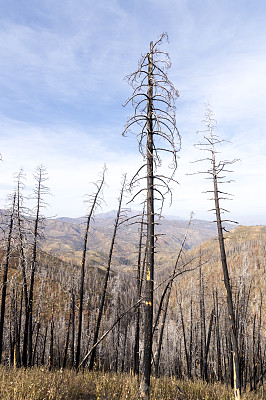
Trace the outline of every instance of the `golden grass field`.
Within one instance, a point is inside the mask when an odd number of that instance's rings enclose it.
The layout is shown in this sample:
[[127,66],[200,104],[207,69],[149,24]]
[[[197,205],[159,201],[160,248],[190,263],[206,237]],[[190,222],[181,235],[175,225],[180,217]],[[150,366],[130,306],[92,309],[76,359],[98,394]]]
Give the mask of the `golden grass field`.
[[[87,371],[77,373],[72,370],[65,370],[49,371],[45,369],[9,369],[2,367],[0,369],[0,400],[7,400],[92,400],[136,400],[138,397],[138,381],[136,377],[130,375],[116,374],[112,374],[101,372],[91,372]],[[225,386],[220,384],[207,384],[201,381],[178,381],[173,378],[152,378],[150,400],[229,400],[233,399],[233,392]],[[241,396],[242,400],[253,400],[266,399],[262,386],[256,393],[246,393]]]

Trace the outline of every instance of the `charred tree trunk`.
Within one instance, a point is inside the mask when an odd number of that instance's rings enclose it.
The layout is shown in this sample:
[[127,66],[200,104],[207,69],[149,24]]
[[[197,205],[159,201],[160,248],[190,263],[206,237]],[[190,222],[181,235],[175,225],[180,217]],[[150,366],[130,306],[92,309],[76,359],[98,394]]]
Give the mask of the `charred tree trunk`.
[[2,360],[3,346],[3,337],[4,325],[5,317],[6,303],[7,281],[9,265],[11,250],[11,245],[13,228],[14,216],[15,203],[16,199],[16,195],[14,195],[13,199],[13,203],[11,212],[8,233],[7,244],[5,261],[2,287],[1,306],[0,328],[0,364]]
[[54,326],[53,315],[51,320],[50,327],[50,339],[49,356],[49,369],[50,371],[53,367],[54,363],[54,356],[53,352],[54,348]]
[[199,271],[200,289],[200,318],[201,334],[201,338],[200,342],[201,346],[200,351],[200,363],[201,379],[205,379],[205,366],[206,346],[206,329],[205,314],[205,310],[204,289],[204,283],[201,266],[200,267]]
[[153,73],[153,41],[150,44],[150,51],[148,59],[148,80],[147,103],[147,142],[146,147],[147,169],[147,251],[146,274],[146,290],[145,313],[145,328],[144,347],[143,370],[143,375],[144,379],[142,389],[142,398],[148,398],[150,384],[152,349],[152,337],[153,315],[153,298],[154,276],[154,170],[154,164],[153,151],[154,147],[153,140]]
[[[137,283],[137,300],[140,300],[142,293],[142,286],[144,270],[146,259],[146,247],[145,249],[145,253],[143,263],[141,261],[142,249],[143,233],[144,217],[145,209],[143,209],[143,213],[141,222],[140,231],[139,245],[138,254],[138,260]],[[134,374],[138,375],[139,373],[139,349],[140,327],[140,306],[138,306],[136,310],[136,324],[134,344],[133,368],[133,370]],[[142,266],[142,272],[141,269],[141,264]]]
[[[110,272],[111,265],[113,252],[114,249],[117,232],[119,226],[121,210],[122,206],[123,193],[124,193],[126,177],[125,177],[123,182],[120,196],[118,209],[115,222],[114,230],[113,234],[109,253],[108,262],[105,278],[103,290],[98,315],[95,331],[94,333],[93,346],[95,346],[98,340],[98,337],[100,329],[101,321],[102,319],[106,296],[108,283]],[[96,355],[96,347],[94,347],[92,351],[89,365],[89,369],[92,370],[94,366]]]
[[166,322],[167,312],[170,296],[170,290],[169,288],[167,295],[166,301],[164,306],[163,317],[162,323],[160,331],[158,347],[156,360],[155,365],[155,375],[158,376],[159,376],[159,366],[161,353],[163,338],[164,330]]
[[95,195],[93,199],[91,208],[87,218],[87,222],[85,231],[83,247],[83,251],[81,267],[80,290],[79,313],[78,332],[77,336],[76,353],[76,368],[78,368],[80,362],[81,340],[82,329],[83,307],[84,285],[85,272],[85,268],[87,249],[88,236],[90,225],[91,219],[93,216],[95,209],[97,205],[99,196],[102,190],[104,183],[104,179],[105,169],[104,169],[102,178],[100,182],[97,186],[97,190]]
[[185,353],[187,368],[187,375],[190,380],[191,377],[191,368],[190,355],[188,351],[187,339],[186,334],[184,320],[182,307],[180,302],[179,304],[181,319],[182,328],[184,345]]
[[46,325],[44,337],[42,350],[41,365],[44,365],[45,361],[45,355],[46,347],[47,333],[48,329]]
[[27,367],[28,345],[28,340],[29,318],[29,311],[28,294],[28,290],[26,274],[26,261],[24,247],[24,238],[22,224],[22,220],[21,209],[22,205],[21,186],[21,178],[23,177],[22,170],[17,179],[17,223],[19,246],[19,253],[20,257],[19,260],[21,268],[22,274],[23,287],[24,303],[24,313],[25,317],[23,337],[22,361],[23,367]]
[[71,310],[72,322],[72,326],[71,345],[71,366],[73,369],[74,365],[75,349],[75,297],[74,288],[72,288],[71,301]]
[[128,323],[125,328],[124,337],[123,347],[123,351],[121,363],[121,373],[123,373],[125,368],[126,349],[127,341],[127,337]]
[[34,367],[35,363],[35,362],[37,351],[38,342],[39,338],[40,329],[40,325],[39,316],[38,319],[36,329],[35,341],[33,353],[32,364]]
[[204,379],[207,381],[209,381],[208,370],[208,357],[210,346],[211,336],[212,332],[213,322],[215,312],[214,308],[213,308],[211,313],[209,326],[207,339],[206,346],[204,362]]
[[213,154],[213,177],[214,191],[215,205],[218,234],[222,266],[223,270],[224,280],[227,296],[227,302],[229,317],[231,328],[232,347],[233,353],[234,382],[234,387],[235,399],[240,400],[240,393],[241,389],[240,384],[240,377],[239,358],[237,338],[236,329],[236,325],[232,293],[229,275],[226,255],[224,241],[223,231],[221,219],[221,215],[219,201],[219,196],[215,158],[214,151]]
[[21,354],[20,350],[21,344],[21,333],[22,321],[23,303],[23,288],[22,286],[20,302],[20,306],[18,320],[17,340],[16,353],[16,366],[20,367],[21,365]]
[[65,345],[64,352],[63,364],[63,368],[65,368],[67,363],[67,358],[69,343],[70,332],[71,322],[71,313],[70,311],[69,317],[67,329],[67,333]]
[[240,400],[241,385],[240,376],[240,372],[239,353],[237,337],[237,327],[233,301],[232,290],[229,275],[224,241],[223,228],[222,223],[226,220],[222,220],[221,213],[228,211],[220,207],[220,203],[221,195],[226,196],[222,199],[228,198],[229,194],[219,190],[218,183],[224,183],[224,173],[231,171],[226,170],[226,166],[232,164],[237,160],[229,161],[224,161],[216,162],[216,154],[215,145],[219,144],[222,142],[213,132],[213,124],[212,113],[210,109],[206,109],[206,119],[205,121],[208,129],[208,136],[204,135],[206,141],[206,145],[198,144],[204,150],[211,156],[206,159],[211,162],[211,167],[208,171],[204,171],[211,177],[213,184],[213,188],[212,192],[214,197],[214,211],[216,216],[216,220],[220,252],[220,255],[227,298],[227,304],[231,335],[233,357],[234,385],[234,394],[236,400]]
[[[154,251],[155,233],[154,229],[155,219],[155,200],[161,200],[161,212],[166,193],[171,193],[169,182],[174,181],[173,177],[177,167],[176,148],[176,135],[181,143],[175,120],[174,103],[178,93],[168,78],[166,71],[170,67],[169,56],[158,48],[166,34],[162,34],[159,40],[155,43],[151,42],[149,52],[140,60],[138,70],[128,76],[128,80],[133,89],[133,95],[128,99],[127,104],[131,102],[134,108],[134,115],[127,121],[127,125],[123,133],[124,135],[134,125],[138,130],[137,136],[140,152],[143,156],[145,162],[139,169],[132,179],[130,185],[131,189],[141,182],[147,181],[145,186],[136,193],[132,200],[141,192],[146,191],[147,223],[147,248],[146,271],[146,285],[144,339],[143,374],[140,388],[140,397],[148,400],[149,394],[152,354],[153,304],[154,274]],[[166,151],[171,154],[173,163],[173,172],[170,177],[157,173],[161,163],[160,153]],[[160,141],[159,147],[155,143],[155,137]]]
[[37,264],[37,244],[40,233],[41,215],[41,208],[43,205],[43,201],[41,197],[43,193],[47,192],[48,189],[43,185],[43,182],[48,179],[45,177],[46,173],[44,167],[40,166],[37,170],[36,179],[37,183],[35,192],[37,204],[36,205],[36,212],[34,224],[33,240],[31,265],[30,284],[28,300],[28,312],[29,316],[28,333],[28,365],[30,366],[32,365],[33,345],[33,301],[34,293],[35,275]]
[[216,338],[216,343],[217,363],[217,375],[218,381],[222,381],[222,373],[221,354],[221,348],[220,329],[220,320],[219,315],[218,296],[217,290],[216,288],[215,303],[215,318]]
[[[37,206],[37,212],[35,221],[34,234],[33,250],[31,266],[30,287],[29,293],[28,310],[29,317],[28,336],[28,365],[31,366],[32,358],[32,351],[33,329],[33,298],[35,278],[36,265],[37,261],[37,241],[38,233],[39,219],[40,205],[39,201],[39,197],[38,195]],[[40,193],[40,186],[41,182],[39,180],[39,192],[37,193]]]

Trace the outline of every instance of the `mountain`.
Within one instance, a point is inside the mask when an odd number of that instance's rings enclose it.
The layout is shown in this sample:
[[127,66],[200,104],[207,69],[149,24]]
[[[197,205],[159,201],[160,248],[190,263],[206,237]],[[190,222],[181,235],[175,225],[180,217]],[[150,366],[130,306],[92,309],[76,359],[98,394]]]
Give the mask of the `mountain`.
[[[84,238],[84,234],[86,223],[86,217],[73,218],[63,217],[47,220],[44,235],[44,239],[41,243],[42,250],[64,260],[80,263],[82,255]],[[105,265],[107,259],[115,221],[116,211],[111,211],[107,213],[97,214],[91,223],[87,247],[88,251],[88,265]],[[162,261],[168,258],[172,259],[178,252],[188,225],[188,221],[184,221],[177,219],[166,217],[157,221],[156,230],[158,237],[156,244],[157,258]],[[117,237],[114,256],[117,264],[122,265],[131,265],[135,264],[137,250],[139,239],[139,222],[140,217],[134,217],[135,214],[140,215],[138,211],[129,211],[124,219],[131,218],[126,223],[121,225],[118,232]],[[216,235],[216,225],[212,222],[201,220],[193,220],[190,226],[185,247],[188,250]],[[235,227],[227,223],[227,229],[230,230]]]

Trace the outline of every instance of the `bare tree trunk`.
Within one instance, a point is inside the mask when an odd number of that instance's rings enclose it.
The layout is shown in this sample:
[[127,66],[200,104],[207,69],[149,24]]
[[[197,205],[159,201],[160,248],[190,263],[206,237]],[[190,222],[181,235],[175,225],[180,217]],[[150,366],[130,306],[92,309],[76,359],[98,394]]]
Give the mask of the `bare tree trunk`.
[[72,328],[71,345],[71,365],[72,369],[74,366],[74,362],[75,346],[75,297],[74,288],[72,288],[72,296],[71,294],[72,299],[71,306],[72,324]]
[[31,366],[32,364],[33,336],[33,300],[35,279],[35,275],[37,264],[37,243],[38,239],[41,220],[41,214],[42,200],[41,195],[48,190],[42,183],[48,178],[45,177],[46,173],[44,168],[42,166],[37,169],[36,179],[37,183],[35,192],[36,196],[37,205],[36,206],[36,214],[34,224],[33,242],[32,253],[31,267],[30,284],[28,302],[29,323],[28,328],[28,365]]
[[36,330],[35,341],[33,353],[32,363],[33,367],[35,365],[35,361],[37,349],[38,342],[40,329],[40,325],[39,316],[38,318]]
[[[217,180],[217,175],[215,163],[215,159],[214,159],[213,170],[214,192],[217,224],[218,232],[218,236],[221,256],[221,260],[223,269],[224,278],[224,282],[227,294],[227,302],[229,315],[229,319],[231,326],[231,331],[233,354],[234,382],[234,389],[235,399],[240,400],[240,393],[241,389],[240,384],[240,376],[239,361],[238,346],[236,332],[236,326],[232,295],[231,287],[227,264],[226,254],[225,250],[223,233],[221,220],[220,213],[219,198]],[[214,157],[214,152],[212,156]]]
[[227,161],[216,163],[216,156],[215,145],[222,142],[213,133],[213,124],[212,113],[210,109],[206,109],[206,121],[209,133],[209,137],[205,136],[204,137],[207,143],[203,149],[208,151],[211,156],[207,159],[211,161],[211,169],[206,172],[210,174],[213,182],[213,188],[212,192],[214,196],[215,212],[221,260],[225,287],[227,296],[227,303],[231,335],[233,357],[234,385],[234,394],[236,400],[240,400],[241,385],[240,376],[240,370],[239,355],[237,337],[237,330],[236,319],[234,309],[232,292],[228,269],[226,253],[225,248],[222,222],[225,222],[221,218],[221,211],[228,211],[220,208],[220,194],[227,195],[229,194],[221,191],[218,187],[218,182],[223,183],[224,179],[223,175],[226,170],[225,168],[228,164],[232,164],[235,160],[231,162]]
[[23,177],[22,171],[18,174],[17,181],[17,222],[19,245],[19,249],[20,257],[19,259],[22,273],[23,287],[24,301],[25,317],[23,339],[22,362],[23,367],[27,367],[28,338],[29,320],[29,310],[28,295],[28,291],[26,273],[26,261],[24,249],[24,238],[22,226],[21,205],[23,199],[21,193],[21,180]]
[[43,345],[42,354],[41,361],[41,365],[44,365],[45,359],[46,343],[47,337],[47,333],[48,329],[46,325],[45,331]]
[[15,368],[17,365],[17,361],[18,355],[17,351],[18,335],[18,318],[17,291],[15,287],[13,287],[11,299],[10,310],[10,361],[10,365],[14,365]]
[[[131,182],[131,189],[143,179],[146,179],[146,188],[142,188],[133,198],[137,196],[140,192],[146,191],[147,197],[147,251],[146,274],[146,287],[144,337],[143,376],[139,391],[142,399],[148,399],[149,395],[152,353],[153,299],[154,275],[154,209],[155,192],[159,196],[162,206],[166,194],[162,192],[162,186],[166,191],[166,193],[172,193],[169,185],[169,181],[174,181],[173,177],[177,166],[176,151],[177,153],[175,140],[177,135],[180,143],[180,139],[176,124],[174,109],[174,102],[176,97],[178,97],[178,93],[168,78],[166,72],[170,65],[169,61],[168,54],[161,51],[158,48],[166,34],[162,34],[160,38],[156,43],[150,42],[150,50],[142,58],[139,63],[139,67],[137,71],[128,76],[128,80],[133,89],[133,94],[125,104],[132,103],[135,110],[134,115],[128,120],[127,125],[123,133],[124,134],[134,125],[138,130],[137,135],[140,152],[144,156],[145,162],[132,179]],[[156,167],[160,167],[161,161],[159,154],[162,150],[171,154],[173,163],[173,172],[171,177],[166,177],[162,174],[158,174]],[[157,147],[154,140],[155,134],[164,144]]]
[[125,328],[124,336],[123,351],[121,365],[121,373],[123,373],[124,372],[125,364],[126,351],[127,337],[128,323]]
[[14,335],[12,331],[12,321],[11,314],[12,310],[12,306],[10,303],[9,316],[9,367],[11,367],[13,365],[14,361],[14,348],[15,350],[14,341]]
[[80,361],[81,339],[82,329],[83,307],[84,285],[85,272],[85,268],[87,249],[88,234],[89,232],[91,218],[92,218],[96,207],[98,203],[98,199],[104,185],[104,181],[105,169],[104,169],[101,181],[97,186],[97,190],[95,195],[93,199],[91,208],[87,218],[86,230],[85,231],[83,247],[83,251],[81,267],[80,290],[79,314],[78,333],[77,337],[76,352],[76,368],[78,368]]
[[67,334],[66,339],[64,353],[63,364],[63,368],[67,367],[66,366],[67,360],[68,349],[69,343],[70,330],[71,322],[71,313],[70,311],[69,317],[67,330]]
[[200,363],[201,379],[205,379],[205,364],[204,366],[206,351],[206,332],[205,311],[204,290],[204,283],[201,265],[199,270],[200,290],[200,319],[201,333],[201,337],[200,344],[201,342],[200,357]]
[[23,308],[23,288],[22,286],[20,302],[20,306],[18,320],[17,337],[16,356],[16,366],[20,367],[21,365],[21,354],[20,350],[21,336],[22,316]]
[[[115,359],[114,370],[116,374],[118,371],[118,361],[119,355],[120,339],[120,322],[118,322],[117,329],[117,335],[116,344]],[[117,320],[119,316],[118,313],[118,309],[119,309],[117,306],[117,313],[116,318]]]
[[222,375],[221,356],[221,350],[220,331],[220,325],[219,327],[220,321],[219,315],[218,296],[217,290],[216,288],[215,303],[215,317],[216,337],[216,343],[217,363],[217,375],[218,381],[222,381]]
[[189,380],[191,377],[191,367],[190,356],[188,350],[186,334],[185,329],[185,327],[183,313],[182,307],[180,302],[179,304],[181,319],[182,328],[183,336],[184,346],[186,359],[187,369],[187,373]]
[[[146,247],[145,249],[145,253],[143,263],[141,261],[142,248],[143,234],[144,216],[145,210],[144,208],[143,211],[140,229],[139,247],[138,252],[138,261],[137,284],[137,300],[141,299],[143,276],[146,259]],[[133,366],[133,370],[134,374],[139,374],[139,348],[140,326],[140,305],[136,310],[136,323],[135,336],[134,349]],[[142,271],[141,270],[141,264],[142,264]]]
[[53,349],[54,351],[54,327],[53,314],[54,310],[53,309],[50,325],[50,340],[49,357],[49,370],[51,370],[53,368],[54,364]]
[[159,339],[158,346],[157,355],[155,365],[155,375],[158,376],[159,376],[159,366],[161,353],[162,345],[164,330],[166,322],[167,312],[170,296],[171,290],[170,292],[170,288],[168,291],[166,300],[164,308],[162,324],[161,326]]
[[6,254],[4,268],[3,280],[2,287],[1,308],[0,327],[0,364],[2,360],[3,344],[3,335],[4,327],[5,315],[6,303],[7,281],[9,265],[11,250],[11,244],[13,228],[15,203],[16,199],[16,194],[14,194],[13,201],[12,209],[10,217],[8,236],[7,243]]
[[146,147],[147,169],[147,252],[146,275],[146,290],[145,313],[145,328],[144,347],[143,370],[143,379],[141,390],[141,395],[143,399],[148,399],[150,383],[152,350],[152,337],[153,315],[153,298],[154,276],[154,170],[153,150],[154,146],[153,141],[153,121],[152,117],[153,107],[153,41],[150,44],[150,51],[148,59],[148,79],[147,102],[147,142]]
[[[105,278],[105,279],[101,301],[99,309],[96,327],[94,334],[93,347],[97,343],[98,339],[99,332],[104,308],[108,282],[110,273],[110,269],[112,260],[113,251],[115,243],[116,237],[117,232],[120,220],[121,209],[122,205],[123,193],[124,193],[126,177],[124,177],[120,196],[118,209],[116,218],[115,223],[112,239],[109,253],[108,262]],[[94,366],[96,355],[96,347],[94,347],[92,351],[89,365],[89,369],[92,370]]]
[[192,377],[192,368],[193,344],[193,300],[191,295],[190,306],[190,334],[189,351],[189,355],[190,371],[191,379]]
[[208,372],[208,355],[210,347],[211,336],[213,324],[214,315],[215,313],[215,309],[213,308],[211,312],[210,321],[209,326],[207,339],[206,346],[204,362],[204,378],[207,382],[209,381]]

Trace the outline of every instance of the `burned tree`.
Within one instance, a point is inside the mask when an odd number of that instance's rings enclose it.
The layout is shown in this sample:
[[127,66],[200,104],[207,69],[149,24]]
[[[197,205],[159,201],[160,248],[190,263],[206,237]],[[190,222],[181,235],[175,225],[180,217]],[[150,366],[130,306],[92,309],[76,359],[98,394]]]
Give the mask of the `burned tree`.
[[212,194],[215,207],[211,211],[215,212],[218,235],[220,254],[223,272],[225,289],[226,289],[229,320],[231,332],[231,338],[233,358],[233,375],[235,399],[239,400],[241,388],[239,355],[237,337],[236,317],[234,308],[232,292],[232,286],[230,282],[224,239],[224,222],[236,222],[231,220],[222,218],[222,214],[229,211],[221,207],[220,200],[231,199],[231,195],[228,193],[220,190],[220,185],[224,183],[230,183],[230,181],[226,181],[225,173],[232,172],[227,168],[238,160],[226,161],[218,161],[216,156],[217,152],[216,147],[224,142],[214,132],[215,121],[211,110],[207,108],[205,117],[205,121],[207,128],[203,133],[204,143],[200,143],[195,146],[207,152],[208,156],[204,159],[199,161],[207,161],[211,163],[211,167],[206,171],[204,171],[208,178],[212,180],[213,184],[213,189],[206,192]]
[[22,358],[22,363],[25,368],[27,365],[28,339],[29,310],[28,303],[28,286],[26,274],[26,270],[27,262],[25,253],[26,245],[26,240],[27,236],[24,228],[25,216],[25,208],[23,205],[23,199],[22,190],[24,189],[24,185],[23,181],[25,178],[25,176],[22,169],[21,169],[16,178],[17,182],[17,194],[16,217],[17,230],[19,253],[19,264],[22,272],[23,288],[22,290],[24,299],[25,321],[25,325],[23,341]]
[[32,244],[32,251],[30,271],[30,279],[28,299],[28,325],[25,324],[25,329],[28,329],[28,365],[32,366],[33,346],[33,308],[34,296],[35,276],[37,265],[37,247],[41,234],[42,227],[44,222],[44,219],[41,214],[42,207],[46,207],[47,203],[45,203],[43,199],[43,195],[48,194],[50,190],[43,183],[48,179],[46,171],[42,165],[36,168],[36,172],[34,176],[36,181],[36,185],[34,191],[33,199],[36,201],[36,205],[34,209],[35,213],[34,222]]
[[94,333],[93,344],[89,366],[89,368],[91,371],[94,367],[96,356],[96,348],[98,340],[99,333],[104,310],[105,303],[107,292],[107,288],[109,279],[112,260],[116,239],[118,229],[121,222],[121,218],[122,204],[123,198],[126,182],[126,175],[123,179],[122,188],[120,194],[118,208],[114,225],[114,228],[110,248],[108,258],[108,262],[106,270],[103,289],[98,314],[96,325]]
[[[128,76],[128,81],[133,89],[133,94],[127,101],[125,105],[131,103],[134,109],[134,115],[128,120],[123,135],[132,130],[136,135],[139,146],[139,150],[143,157],[144,162],[131,181],[131,190],[146,180],[146,187],[139,188],[133,196],[132,200],[139,194],[145,192],[146,196],[147,249],[146,266],[146,290],[145,313],[145,330],[143,372],[143,381],[141,387],[141,396],[148,399],[151,369],[152,343],[153,308],[155,233],[155,200],[161,201],[159,215],[161,212],[166,193],[171,193],[170,183],[173,179],[177,166],[176,153],[180,146],[180,139],[176,124],[174,103],[178,96],[178,92],[168,78],[167,71],[171,64],[168,54],[160,50],[161,43],[168,37],[163,33],[158,41],[150,44],[150,50],[141,58],[137,71]],[[160,172],[161,155],[164,151],[171,156],[172,175],[166,176]]]
[[163,314],[162,320],[162,324],[160,329],[159,340],[157,351],[157,355],[155,361],[155,373],[157,377],[159,374],[159,365],[162,347],[163,338],[165,326],[166,324],[166,320],[168,309],[172,288],[174,280],[176,277],[179,265],[179,261],[181,260],[187,238],[188,233],[192,219],[192,213],[182,242],[180,248],[177,258],[175,262],[174,267],[171,278],[169,280],[162,294],[158,310],[153,328],[153,335],[159,323],[160,315]]
[[92,219],[94,214],[97,207],[100,203],[101,199],[101,195],[104,183],[105,175],[106,168],[104,168],[101,180],[95,184],[96,186],[96,193],[89,200],[91,205],[89,213],[88,212],[84,238],[82,258],[81,268],[80,287],[79,296],[80,294],[79,311],[79,315],[78,334],[77,338],[76,361],[76,368],[78,368],[80,360],[81,341],[82,325],[83,307],[84,287],[85,271],[85,267],[87,251],[87,247],[88,237],[91,219]]
[[10,220],[8,228],[8,235],[7,240],[6,253],[4,267],[3,281],[2,285],[1,306],[0,329],[0,364],[2,359],[3,343],[3,339],[4,325],[6,308],[7,284],[8,272],[10,261],[11,249],[12,237],[14,221],[15,204],[16,200],[16,194],[14,194],[12,208],[10,216]]
[[[144,233],[144,228],[145,204],[144,203],[143,211],[141,219],[140,227],[140,231],[138,251],[137,270],[137,297],[139,301],[141,299],[144,270],[146,258],[146,251],[142,261],[142,244]],[[133,368],[134,374],[139,375],[139,364],[140,358],[139,351],[140,329],[140,315],[141,317],[140,309],[139,305],[136,310],[136,325],[134,343],[134,354],[133,358],[134,362]]]

